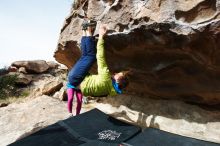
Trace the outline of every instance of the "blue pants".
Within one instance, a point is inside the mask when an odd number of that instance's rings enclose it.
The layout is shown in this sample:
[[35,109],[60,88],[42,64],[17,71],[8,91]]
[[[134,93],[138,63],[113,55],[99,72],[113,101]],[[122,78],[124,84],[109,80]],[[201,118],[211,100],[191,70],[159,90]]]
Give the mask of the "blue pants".
[[68,76],[68,80],[69,84],[70,84],[76,87],[83,81],[85,77],[88,73],[93,64],[96,60],[96,45],[94,37],[90,36],[83,36],[81,40],[81,52],[82,54],[80,58],[72,68],[69,73]]

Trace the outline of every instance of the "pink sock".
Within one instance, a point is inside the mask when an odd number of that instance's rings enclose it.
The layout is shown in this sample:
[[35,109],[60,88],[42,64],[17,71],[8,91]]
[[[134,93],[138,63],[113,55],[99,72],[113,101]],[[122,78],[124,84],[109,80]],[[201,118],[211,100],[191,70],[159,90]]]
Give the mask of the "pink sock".
[[76,114],[76,115],[80,114],[82,103],[83,94],[82,94],[81,90],[77,90],[76,93],[77,101]]
[[67,91],[68,101],[67,106],[69,113],[72,113],[72,106],[74,95],[75,90],[72,88],[68,88]]

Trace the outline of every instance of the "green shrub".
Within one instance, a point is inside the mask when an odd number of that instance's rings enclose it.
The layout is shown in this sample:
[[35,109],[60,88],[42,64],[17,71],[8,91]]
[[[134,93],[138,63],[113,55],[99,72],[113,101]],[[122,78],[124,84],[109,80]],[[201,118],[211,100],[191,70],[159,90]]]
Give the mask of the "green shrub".
[[17,75],[2,75],[4,76],[0,76],[0,97],[1,99],[6,98],[9,96],[13,96],[16,92],[16,88],[15,84],[17,79]]
[[21,97],[26,97],[30,95],[30,92],[28,90],[24,90],[18,95]]

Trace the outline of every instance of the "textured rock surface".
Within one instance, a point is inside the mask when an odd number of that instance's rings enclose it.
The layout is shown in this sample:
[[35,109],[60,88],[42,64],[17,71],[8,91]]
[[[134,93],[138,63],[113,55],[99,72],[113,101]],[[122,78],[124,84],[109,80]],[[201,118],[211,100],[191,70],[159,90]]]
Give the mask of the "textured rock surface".
[[62,88],[64,84],[62,83],[64,82],[62,78],[62,74],[59,75],[61,76],[55,76],[55,77],[49,74],[40,74],[42,75],[34,76],[33,77],[33,81],[30,87],[28,87],[32,89],[30,96],[29,94],[29,97],[35,97],[43,95],[52,95],[57,92]]
[[53,94],[57,91],[59,91],[63,86],[63,81],[58,78],[55,78],[55,79],[46,83],[42,86],[42,94],[48,95]]
[[[56,99],[54,99],[48,96],[43,96],[33,99],[29,99],[29,101],[24,103],[15,103],[8,105],[10,106],[0,108],[0,129],[1,127],[0,133],[1,141],[0,146],[5,146],[15,141],[20,138],[28,135],[44,127],[52,124],[60,120],[66,119],[69,116],[66,107],[66,103],[60,101]],[[87,111],[87,109],[82,109],[82,113],[83,112]]]
[[30,61],[16,61],[12,63],[12,66],[14,66],[18,68],[23,67],[25,68],[27,72],[32,73],[41,73],[46,72],[49,68],[49,66],[46,61],[42,60],[34,60]]
[[25,68],[26,67],[20,67],[18,70],[18,72],[22,73],[27,74],[27,72]]
[[67,88],[63,87],[60,89],[60,91],[55,92],[53,96],[53,97],[58,99],[62,101],[67,101],[68,97],[67,96],[66,89]]
[[60,65],[57,63],[53,61],[48,61],[47,63],[50,69],[57,69]]
[[[16,75],[16,82],[15,80],[16,87],[14,88],[11,87],[7,87],[8,91],[12,91],[10,92],[14,93],[9,96],[19,96],[19,97],[28,96],[33,98],[38,96],[45,95],[52,95],[56,92],[60,93],[58,97],[62,100],[66,99],[65,85],[66,83],[65,78],[66,80],[67,69],[54,62],[50,62],[48,63],[50,67],[47,72],[41,73],[32,73],[26,72],[26,68],[25,67],[21,67],[16,71],[18,72],[10,72],[6,69],[2,69],[2,74],[11,75]],[[10,98],[7,100],[1,100],[0,103],[3,102],[8,104],[9,102],[14,100],[8,100],[11,98],[13,99],[13,97],[8,97]],[[19,61],[18,61],[14,64],[20,64],[20,65],[24,64]],[[14,89],[13,90],[13,91],[10,90]]]
[[65,108],[65,104],[57,100],[47,96],[43,96],[27,102],[19,104],[12,104],[6,107],[0,108],[0,125],[1,129],[0,133],[1,141],[0,146],[4,146],[14,141],[19,138],[34,132],[46,126],[68,117],[68,115]]
[[18,79],[16,81],[17,84],[22,85],[27,85],[31,83],[32,79],[32,75],[22,74],[24,73],[19,73],[17,77]]
[[106,53],[107,61],[112,72],[116,72],[122,70],[132,70],[133,74],[130,77],[131,84],[128,89],[129,94],[133,92],[147,94],[153,97],[171,99],[180,99],[191,102],[214,105],[215,104],[220,104],[220,62],[219,58],[220,52],[220,0],[162,0],[150,0],[146,1],[140,0],[114,0],[110,1],[102,0],[82,0],[77,2],[71,13],[67,18],[62,29],[57,49],[54,56],[57,61],[71,68],[80,55],[79,43],[81,34],[80,30],[80,26],[82,22],[82,14],[86,13],[97,21],[101,21],[109,25],[110,32],[106,39]]

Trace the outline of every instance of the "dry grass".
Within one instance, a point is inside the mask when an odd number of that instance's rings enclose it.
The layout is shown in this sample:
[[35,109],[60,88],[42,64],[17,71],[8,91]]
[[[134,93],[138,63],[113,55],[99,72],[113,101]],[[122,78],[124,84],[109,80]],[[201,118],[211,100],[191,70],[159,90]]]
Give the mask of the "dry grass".
[[26,98],[29,94],[29,93],[28,89],[24,88],[22,89],[16,86],[17,75],[13,75],[7,74],[5,75],[1,75],[0,78],[0,104],[7,104],[20,101],[24,99],[25,96]]
[[9,96],[2,98],[0,98],[0,104],[8,104],[16,102],[23,102],[25,98],[29,96],[30,93],[29,92],[27,89],[23,89],[22,91],[19,91],[19,93],[15,93],[18,95],[14,96]]

